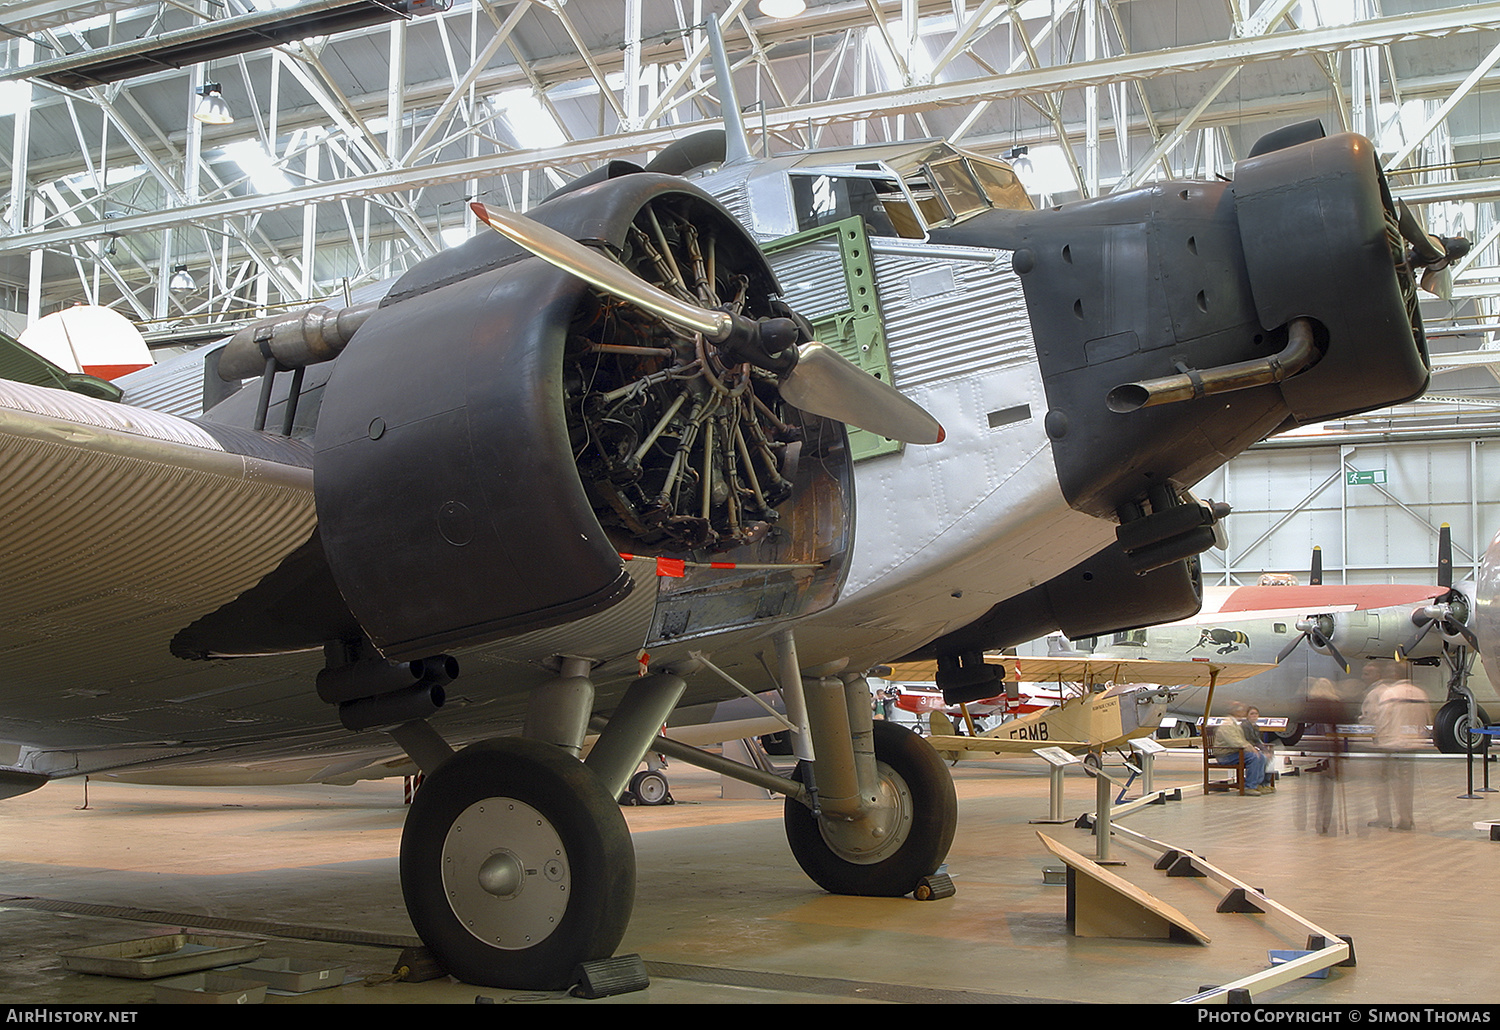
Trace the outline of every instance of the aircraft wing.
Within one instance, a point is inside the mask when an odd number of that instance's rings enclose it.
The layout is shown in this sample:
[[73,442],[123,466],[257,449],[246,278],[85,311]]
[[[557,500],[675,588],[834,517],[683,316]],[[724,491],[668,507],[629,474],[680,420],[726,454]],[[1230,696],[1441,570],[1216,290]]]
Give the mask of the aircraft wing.
[[932,735],[925,738],[938,752],[972,751],[1002,754],[1030,754],[1040,746],[1058,747],[1068,751],[1086,751],[1098,745],[1083,741],[1018,739],[983,736],[975,737],[956,735]]
[[[99,747],[180,740],[177,730],[202,718],[215,682],[212,676],[164,704],[162,693],[148,694],[147,685],[212,670],[213,663],[185,661],[164,646],[175,634],[244,594],[312,536],[315,526],[309,449],[303,444],[199,423],[52,389],[0,380],[0,504],[5,526],[0,563],[7,589],[0,601],[0,649],[7,670],[0,684],[0,739],[44,746]],[[210,719],[211,736],[243,735],[254,714],[242,710],[239,718]]]
[[[996,656],[990,660],[1004,668],[1003,679],[1014,682],[1149,683],[1177,686],[1206,686],[1212,681],[1218,684],[1237,682],[1273,669],[1274,665],[1266,663],[1234,663],[1197,660],[1166,661],[1137,659],[1108,659],[1084,657],[1030,657]],[[936,662],[892,664],[889,678],[896,680],[933,681],[936,675]]]

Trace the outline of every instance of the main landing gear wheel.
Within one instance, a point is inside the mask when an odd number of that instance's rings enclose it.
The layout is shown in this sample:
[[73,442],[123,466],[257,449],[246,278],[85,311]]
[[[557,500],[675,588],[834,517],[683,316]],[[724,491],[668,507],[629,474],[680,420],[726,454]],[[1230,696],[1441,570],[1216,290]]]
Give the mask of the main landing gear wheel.
[[401,844],[400,875],[408,913],[420,936],[450,974],[473,985],[529,990],[561,990],[571,986],[571,976],[579,963],[610,957],[624,935],[634,901],[635,859],[629,831],[616,801],[579,760],[551,745],[523,739],[498,739],[472,745],[445,762],[425,780],[408,813]]
[[[1434,719],[1433,730],[1434,743],[1442,753],[1465,754],[1469,749],[1469,740],[1472,735],[1474,753],[1483,753],[1488,749],[1490,738],[1486,735],[1473,735],[1469,733],[1470,722],[1467,699],[1456,698],[1445,703],[1439,710]],[[1488,716],[1482,707],[1477,707],[1476,711],[1481,727],[1489,724]]]
[[653,770],[644,770],[635,774],[630,781],[629,790],[638,805],[645,806],[656,806],[671,803],[668,781],[661,773]]
[[[785,802],[784,822],[789,845],[800,866],[814,882],[832,894],[897,897],[913,892],[922,878],[935,873],[951,846],[957,819],[957,802],[953,782],[940,757],[924,739],[893,723],[878,721],[872,725],[882,807],[866,819],[853,823],[822,819],[792,798]],[[799,763],[793,778],[805,783],[810,773],[807,763]]]

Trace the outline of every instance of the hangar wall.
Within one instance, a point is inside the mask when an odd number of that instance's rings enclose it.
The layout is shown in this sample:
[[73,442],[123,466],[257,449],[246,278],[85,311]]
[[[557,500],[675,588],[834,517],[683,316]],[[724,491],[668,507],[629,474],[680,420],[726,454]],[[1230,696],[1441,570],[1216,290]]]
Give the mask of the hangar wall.
[[1274,440],[1251,449],[1195,487],[1198,495],[1228,502],[1235,511],[1227,522],[1230,545],[1227,551],[1211,550],[1202,556],[1205,584],[1221,585],[1254,583],[1263,572],[1291,572],[1306,582],[1313,547],[1321,547],[1325,583],[1433,582],[1440,525],[1451,525],[1456,581],[1470,575],[1500,525],[1500,435],[1456,428],[1395,437],[1376,434],[1341,436],[1330,442],[1313,439]]

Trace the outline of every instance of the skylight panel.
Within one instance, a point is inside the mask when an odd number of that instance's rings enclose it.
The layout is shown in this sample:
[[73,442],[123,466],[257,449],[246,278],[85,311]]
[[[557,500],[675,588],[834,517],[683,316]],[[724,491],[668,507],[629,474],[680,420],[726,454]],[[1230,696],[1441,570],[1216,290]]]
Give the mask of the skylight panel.
[[540,149],[561,145],[568,140],[551,114],[534,95],[530,88],[523,87],[490,96],[489,102],[494,109],[499,112],[520,147],[524,149]]

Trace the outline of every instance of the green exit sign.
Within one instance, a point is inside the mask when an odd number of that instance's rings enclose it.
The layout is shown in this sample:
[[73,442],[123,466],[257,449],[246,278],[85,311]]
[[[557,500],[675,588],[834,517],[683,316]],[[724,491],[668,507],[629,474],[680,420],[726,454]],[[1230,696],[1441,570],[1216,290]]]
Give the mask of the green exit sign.
[[1387,480],[1386,470],[1382,469],[1370,470],[1360,470],[1346,469],[1346,484],[1351,486],[1356,485],[1374,485],[1385,484]]

